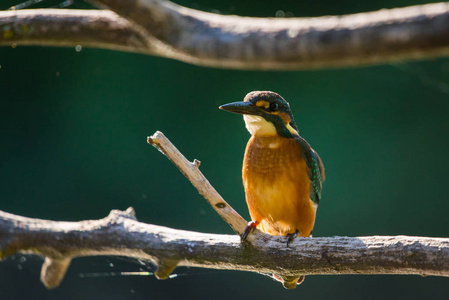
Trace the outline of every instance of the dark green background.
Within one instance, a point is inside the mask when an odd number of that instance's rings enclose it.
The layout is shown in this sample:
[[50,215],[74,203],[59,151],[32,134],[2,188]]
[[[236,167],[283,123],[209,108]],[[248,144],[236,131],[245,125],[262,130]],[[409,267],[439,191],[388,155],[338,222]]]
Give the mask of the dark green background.
[[[175,167],[162,155],[146,143],[146,137],[158,130],[162,130],[190,160],[197,158],[202,162],[201,169],[212,184],[235,209],[249,220],[241,180],[241,165],[244,148],[249,137],[241,117],[220,111],[216,108],[223,103],[241,100],[248,91],[271,90],[280,93],[291,105],[301,133],[320,154],[326,167],[327,178],[314,232],[315,236],[411,235],[441,237],[449,237],[448,215],[449,123],[449,59],[402,63],[364,68],[287,72],[264,72],[225,70],[199,67],[161,58],[84,48],[78,53],[74,49],[28,47],[0,48],[0,210],[30,217],[73,221],[102,218],[112,209],[135,207],[139,221],[182,229],[213,233],[233,233]],[[30,256],[13,256],[0,264],[0,299],[326,299],[447,299],[449,288],[447,278],[411,276],[308,276],[303,284],[293,291],[284,290],[279,283],[252,273],[179,268],[174,272],[184,276],[160,282],[153,277],[115,277],[79,278],[84,273],[151,270],[151,266],[144,266],[122,259],[98,257],[74,260],[61,286],[53,291],[46,290],[39,281],[41,259]],[[422,3],[415,1],[362,1],[358,0],[296,1],[183,1],[177,3],[208,11],[257,16],[273,16],[280,9],[298,16],[352,13]],[[1,10],[20,2],[1,0]],[[87,7],[82,2],[76,2],[75,7]]]

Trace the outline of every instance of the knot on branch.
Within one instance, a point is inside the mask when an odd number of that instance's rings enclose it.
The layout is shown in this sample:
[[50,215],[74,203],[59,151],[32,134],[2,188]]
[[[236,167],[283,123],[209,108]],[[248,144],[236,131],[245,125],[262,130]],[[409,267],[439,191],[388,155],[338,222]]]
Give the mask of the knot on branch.
[[194,160],[192,164],[194,167],[199,168],[199,167],[201,163],[199,160],[195,159]]
[[116,224],[122,223],[123,219],[130,219],[136,221],[138,221],[137,220],[134,208],[132,207],[130,207],[124,211],[118,210],[112,210],[106,218],[107,219],[109,220],[109,223]]

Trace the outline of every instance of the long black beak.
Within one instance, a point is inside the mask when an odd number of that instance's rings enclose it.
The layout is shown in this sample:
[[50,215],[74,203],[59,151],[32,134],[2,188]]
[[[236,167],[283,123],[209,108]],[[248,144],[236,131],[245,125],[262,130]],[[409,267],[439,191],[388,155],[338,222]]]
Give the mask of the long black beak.
[[240,102],[236,102],[225,104],[219,107],[219,109],[235,113],[242,114],[257,115],[261,115],[261,113],[260,108],[252,104],[251,102],[246,102],[242,101]]

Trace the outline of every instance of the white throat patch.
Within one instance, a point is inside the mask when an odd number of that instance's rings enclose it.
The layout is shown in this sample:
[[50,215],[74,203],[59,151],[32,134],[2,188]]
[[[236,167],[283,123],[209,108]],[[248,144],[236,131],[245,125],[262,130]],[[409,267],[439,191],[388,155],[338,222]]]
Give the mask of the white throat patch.
[[270,122],[266,121],[263,117],[251,115],[243,115],[247,130],[253,135],[265,136],[277,134],[275,126]]

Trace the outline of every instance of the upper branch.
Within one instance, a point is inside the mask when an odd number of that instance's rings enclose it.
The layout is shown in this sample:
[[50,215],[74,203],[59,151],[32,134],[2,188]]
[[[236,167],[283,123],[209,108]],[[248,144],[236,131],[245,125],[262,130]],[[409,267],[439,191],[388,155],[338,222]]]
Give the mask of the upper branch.
[[95,0],[97,4],[107,7],[130,22],[128,22],[114,14],[97,11],[40,10],[0,12],[0,45],[22,44],[26,45],[33,44],[64,46],[80,44],[87,46],[137,52],[166,57],[204,66],[244,69],[286,70],[375,64],[407,59],[418,59],[449,55],[449,3],[431,4],[349,15],[311,18],[254,18],[213,14],[186,8],[164,0]]
[[120,17],[111,11],[103,10],[77,10],[55,9],[40,9],[36,10],[6,11],[0,11],[0,46],[11,45],[67,46],[75,46],[79,44],[88,47],[101,48],[122,51],[151,53],[151,45],[147,45],[145,38],[133,28],[127,20]]

